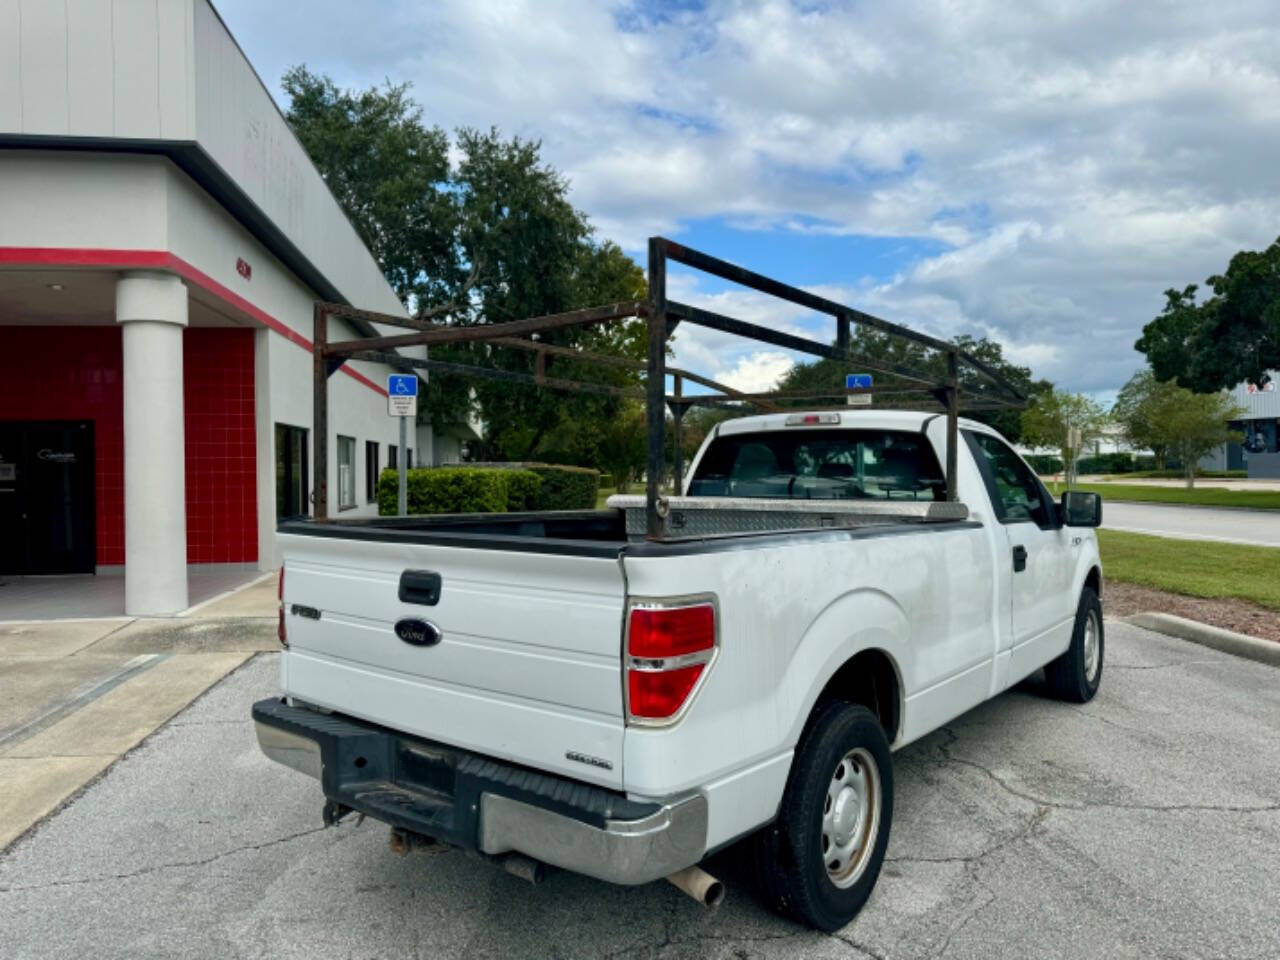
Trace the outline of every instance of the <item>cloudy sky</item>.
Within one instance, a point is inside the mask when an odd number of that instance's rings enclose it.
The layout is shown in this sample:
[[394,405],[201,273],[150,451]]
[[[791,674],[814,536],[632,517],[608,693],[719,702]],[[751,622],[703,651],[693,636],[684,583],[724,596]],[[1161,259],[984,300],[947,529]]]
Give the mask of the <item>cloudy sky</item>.
[[[1219,272],[1235,250],[1262,248],[1280,235],[1280,21],[1275,2],[1025,2],[602,2],[272,0],[214,0],[230,29],[277,98],[283,69],[301,61],[348,87],[408,79],[431,124],[488,127],[542,140],[545,157],[571,178],[573,202],[589,213],[599,232],[640,258],[645,237],[658,232],[937,335],[990,334],[1014,357],[1065,388],[1107,398],[1144,362],[1131,343],[1163,303],[1162,291]],[[742,387],[767,387],[793,360],[787,355],[707,333],[681,330],[677,359]],[[826,340],[833,334],[813,317],[777,308],[723,285],[673,274],[680,299],[714,303],[750,318]]]

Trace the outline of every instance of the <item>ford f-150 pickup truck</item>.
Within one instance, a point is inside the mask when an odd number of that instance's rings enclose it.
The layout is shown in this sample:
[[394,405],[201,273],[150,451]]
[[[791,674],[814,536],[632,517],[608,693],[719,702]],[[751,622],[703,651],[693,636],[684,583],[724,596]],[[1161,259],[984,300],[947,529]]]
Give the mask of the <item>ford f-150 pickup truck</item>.
[[989,426],[960,419],[955,501],[944,500],[944,417],[921,412],[849,411],[758,415],[720,423],[695,457],[682,492],[659,503],[667,537],[645,539],[643,498],[614,497],[602,511],[392,518],[346,523],[298,521],[282,524],[281,695],[253,706],[259,740],[266,755],[319,779],[328,823],[353,811],[389,823],[401,845],[442,841],[523,867],[548,864],[628,886],[688,872],[710,853],[750,837],[765,894],[780,910],[821,929],[838,929],[861,908],[876,881],[889,837],[894,785],[892,753],[1044,667],[1050,692],[1074,703],[1093,698],[1103,673],[1102,572],[1094,534],[1102,509],[1096,495],[1070,492],[1057,502],[1013,449]]

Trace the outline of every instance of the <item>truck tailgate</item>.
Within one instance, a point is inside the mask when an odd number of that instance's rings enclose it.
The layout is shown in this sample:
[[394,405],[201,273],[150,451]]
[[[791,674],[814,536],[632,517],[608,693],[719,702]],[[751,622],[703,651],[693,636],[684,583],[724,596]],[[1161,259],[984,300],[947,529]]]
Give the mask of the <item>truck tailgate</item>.
[[[284,693],[304,701],[420,736],[617,789],[622,783],[623,714],[620,655],[625,590],[619,561],[600,557],[282,535],[280,541],[285,561],[284,599],[289,646],[281,664]],[[400,601],[399,581],[406,570],[439,574],[440,596],[434,606]],[[439,629],[442,639],[433,646],[415,646],[398,638],[394,625],[404,618],[426,620]],[[313,608],[299,616],[294,605]]]

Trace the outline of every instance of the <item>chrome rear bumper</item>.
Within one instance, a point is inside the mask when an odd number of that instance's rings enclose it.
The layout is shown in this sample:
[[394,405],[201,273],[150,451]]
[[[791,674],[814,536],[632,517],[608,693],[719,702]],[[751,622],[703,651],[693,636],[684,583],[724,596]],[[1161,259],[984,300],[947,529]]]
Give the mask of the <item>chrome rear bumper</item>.
[[708,814],[706,798],[697,794],[666,803],[641,803],[604,789],[538,773],[442,745],[410,738],[365,722],[285,704],[273,699],[254,704],[253,713],[260,748],[268,758],[320,780],[327,799],[391,825],[491,855],[519,853],[545,863],[624,886],[650,882],[697,863],[705,852]]

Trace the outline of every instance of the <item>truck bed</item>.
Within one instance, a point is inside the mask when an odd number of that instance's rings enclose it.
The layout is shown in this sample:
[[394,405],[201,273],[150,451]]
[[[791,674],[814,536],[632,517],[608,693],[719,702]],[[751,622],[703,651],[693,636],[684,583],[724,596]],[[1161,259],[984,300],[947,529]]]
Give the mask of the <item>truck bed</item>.
[[[364,518],[317,523],[304,519],[286,521],[279,526],[279,533],[344,539],[616,558],[628,544],[645,543],[645,498],[640,496],[614,495],[605,510],[555,511]],[[797,500],[713,497],[663,497],[658,504],[664,523],[663,540],[674,542],[827,530],[952,523],[966,520],[969,513],[965,504],[933,501]]]

